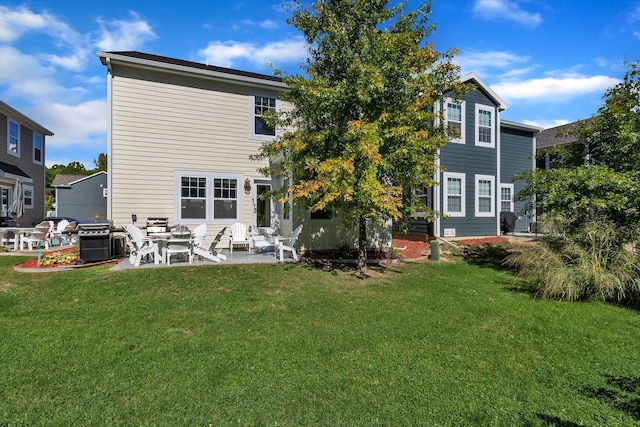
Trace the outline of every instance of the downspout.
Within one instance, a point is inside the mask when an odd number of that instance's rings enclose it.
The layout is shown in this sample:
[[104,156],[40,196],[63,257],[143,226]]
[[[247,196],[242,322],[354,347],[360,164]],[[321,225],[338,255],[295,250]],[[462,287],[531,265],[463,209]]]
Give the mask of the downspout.
[[496,145],[497,167],[497,174],[496,179],[494,182],[494,210],[496,218],[496,236],[500,236],[501,232],[500,221],[500,210],[499,212],[500,202],[499,200],[500,196],[498,190],[502,181],[501,177],[501,118],[500,107],[496,108],[496,112],[497,110],[496,119]]
[[113,167],[112,144],[112,85],[113,73],[111,61],[109,57],[106,57],[107,71],[108,69],[107,76],[107,219],[111,220],[113,219],[112,204],[113,184],[112,175]]

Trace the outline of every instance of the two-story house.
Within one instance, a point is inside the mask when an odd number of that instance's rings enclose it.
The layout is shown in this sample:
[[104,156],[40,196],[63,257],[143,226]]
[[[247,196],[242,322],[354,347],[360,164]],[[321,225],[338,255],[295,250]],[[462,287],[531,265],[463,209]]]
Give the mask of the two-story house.
[[9,209],[13,201],[13,196],[16,180],[20,179],[23,184],[23,198],[24,214],[17,219],[22,226],[32,226],[41,221],[45,215],[45,136],[53,136],[52,132],[0,100],[0,217],[10,217]]
[[504,100],[489,87],[473,72],[462,77],[462,81],[470,85],[472,89],[462,100],[447,98],[439,105],[446,126],[456,131],[459,137],[440,150],[438,162],[440,167],[435,177],[436,187],[424,190],[424,202],[440,214],[433,223],[422,220],[410,221],[409,233],[413,235],[429,235],[443,237],[496,236],[502,233],[502,218],[515,218],[514,231],[528,231],[533,218],[520,213],[524,203],[514,201],[515,194],[526,184],[522,181],[514,181],[515,176],[536,166],[534,157],[536,138],[539,128],[501,119],[501,112],[508,108]]
[[[133,214],[139,221],[148,218],[168,218],[170,223],[194,226],[206,222],[211,237],[219,228],[239,222],[258,227],[276,224],[283,234],[288,234],[299,223],[305,224],[300,240],[302,248],[311,250],[328,249],[355,242],[355,230],[344,229],[336,218],[304,212],[259,197],[264,191],[288,185],[263,176],[257,170],[267,164],[250,160],[250,155],[256,154],[262,143],[275,139],[277,130],[266,126],[262,118],[267,111],[291,108],[278,99],[278,94],[288,89],[281,79],[273,76],[225,68],[144,53],[129,52],[99,52],[98,56],[108,71],[107,86],[109,110],[108,147],[108,182],[107,217],[117,225],[131,223]],[[536,128],[500,120],[500,113],[507,105],[473,73],[464,79],[477,88],[460,103],[449,99],[443,105],[449,126],[459,126],[462,137],[441,150],[440,159],[444,172],[436,178],[440,185],[431,190],[431,206],[447,215],[423,229],[439,235],[473,236],[500,234],[500,210],[516,211],[512,198],[518,189],[511,179],[515,173],[532,167]],[[390,245],[391,232],[390,227],[368,234],[376,237],[369,242],[372,247]]]

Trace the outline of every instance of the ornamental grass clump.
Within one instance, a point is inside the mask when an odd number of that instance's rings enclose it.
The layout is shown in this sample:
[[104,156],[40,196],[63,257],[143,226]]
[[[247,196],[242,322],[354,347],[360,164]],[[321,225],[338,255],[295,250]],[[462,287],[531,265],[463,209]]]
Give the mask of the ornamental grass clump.
[[541,246],[522,250],[511,254],[504,260],[507,265],[515,267],[519,276],[533,279],[535,294],[540,297],[567,300],[580,300],[595,299],[620,303],[637,304],[640,300],[640,260],[631,252],[626,250],[619,233],[611,223],[604,221],[590,221],[579,233],[569,236],[559,233],[557,227],[541,240]]

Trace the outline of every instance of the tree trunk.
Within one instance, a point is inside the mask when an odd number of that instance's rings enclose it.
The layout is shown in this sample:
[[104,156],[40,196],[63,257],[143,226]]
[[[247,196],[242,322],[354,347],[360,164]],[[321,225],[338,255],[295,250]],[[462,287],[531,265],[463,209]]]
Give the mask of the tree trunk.
[[367,239],[366,222],[366,218],[361,216],[359,219],[358,252],[357,267],[360,274],[366,274],[367,264]]

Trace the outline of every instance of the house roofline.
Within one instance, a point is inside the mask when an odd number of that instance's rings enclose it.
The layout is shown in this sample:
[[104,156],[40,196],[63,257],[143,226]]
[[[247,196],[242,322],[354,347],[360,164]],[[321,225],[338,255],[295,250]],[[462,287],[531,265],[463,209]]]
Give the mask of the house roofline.
[[281,78],[274,76],[205,64],[135,51],[123,51],[121,52],[96,52],[102,63],[102,64],[110,68],[114,63],[124,63],[133,66],[150,69],[161,69],[170,72],[181,74],[197,75],[210,78],[215,80],[232,81],[245,85],[276,88],[281,90],[288,88]]
[[474,80],[482,90],[486,92],[498,105],[499,111],[505,110],[509,107],[507,103],[494,91],[474,72],[470,72],[461,78],[461,82],[465,83],[471,80]]
[[0,110],[3,111],[9,115],[11,115],[26,123],[35,130],[39,131],[38,132],[48,136],[53,136],[54,133],[38,123],[28,117],[22,113],[0,100]]
[[59,188],[66,188],[71,186],[72,185],[94,177],[103,174],[107,175],[107,171],[99,171],[95,173],[90,175],[84,176],[83,177],[67,183],[61,184],[52,185],[52,187]]
[[505,120],[501,120],[501,124],[500,122],[501,127],[504,127],[519,130],[531,131],[537,133],[543,130],[543,128],[531,125]]

